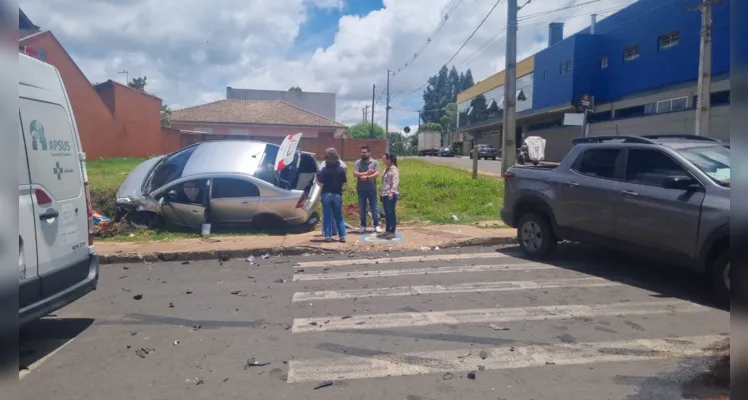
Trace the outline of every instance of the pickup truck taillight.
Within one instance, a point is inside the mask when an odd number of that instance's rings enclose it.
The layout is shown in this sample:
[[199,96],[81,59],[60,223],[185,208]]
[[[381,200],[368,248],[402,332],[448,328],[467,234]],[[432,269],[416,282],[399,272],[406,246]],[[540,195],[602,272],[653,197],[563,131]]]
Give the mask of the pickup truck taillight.
[[510,178],[514,177],[515,175],[514,173],[510,172],[505,172],[503,175],[504,180],[505,182]]

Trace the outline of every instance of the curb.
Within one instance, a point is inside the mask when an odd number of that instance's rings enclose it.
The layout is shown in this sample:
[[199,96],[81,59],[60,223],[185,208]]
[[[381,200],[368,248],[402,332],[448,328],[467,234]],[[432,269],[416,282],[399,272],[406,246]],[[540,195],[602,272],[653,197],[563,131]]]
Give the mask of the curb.
[[[100,264],[136,263],[149,262],[190,261],[213,260],[223,257],[230,259],[246,258],[250,256],[260,257],[264,254],[268,254],[284,256],[296,256],[311,252],[332,254],[341,252],[345,249],[334,249],[317,246],[298,246],[284,247],[275,247],[244,249],[171,252],[137,253],[119,253],[108,255],[99,255]],[[449,242],[438,246],[443,249],[451,248],[508,245],[516,243],[516,237],[481,237]],[[369,253],[373,249],[367,249]],[[413,249],[401,249],[405,250],[415,250]]]

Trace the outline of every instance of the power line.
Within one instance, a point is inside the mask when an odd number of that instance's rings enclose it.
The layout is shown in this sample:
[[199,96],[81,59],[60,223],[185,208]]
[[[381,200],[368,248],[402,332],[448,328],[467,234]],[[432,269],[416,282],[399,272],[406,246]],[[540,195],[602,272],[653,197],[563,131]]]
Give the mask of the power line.
[[[448,61],[443,64],[444,67],[449,64],[462,50],[473,37],[482,26],[485,22],[490,16],[496,8],[503,0],[497,0],[496,2],[483,19],[456,52],[452,55]],[[428,84],[428,80],[427,82],[405,96],[403,97],[408,97],[413,94],[419,91]],[[397,95],[392,97],[391,100],[399,96],[399,92]]]
[[418,58],[433,40],[434,38],[441,30],[446,23],[450,16],[460,4],[464,0],[453,0],[451,5],[445,13],[437,27],[434,30],[428,37],[425,42],[420,49],[416,51],[412,57],[400,67],[394,70],[394,75],[398,73],[403,69],[407,68],[410,64]]

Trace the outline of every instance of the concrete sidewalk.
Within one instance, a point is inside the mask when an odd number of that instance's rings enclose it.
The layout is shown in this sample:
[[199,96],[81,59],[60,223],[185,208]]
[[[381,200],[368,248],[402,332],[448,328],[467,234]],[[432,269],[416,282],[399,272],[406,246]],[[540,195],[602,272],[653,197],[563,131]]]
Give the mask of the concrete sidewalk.
[[477,226],[457,225],[443,225],[423,227],[404,227],[398,232],[399,236],[396,240],[379,239],[372,233],[362,235],[357,232],[348,234],[347,243],[325,243],[319,231],[307,233],[282,236],[243,236],[176,240],[165,242],[97,242],[96,246],[103,264],[151,261],[200,260],[218,258],[222,256],[233,258],[248,257],[249,255],[260,256],[267,253],[274,254],[294,255],[310,252],[371,252],[385,250],[420,249],[426,247],[437,247],[441,248],[471,246],[508,244],[515,242],[516,230],[505,228],[485,229]]

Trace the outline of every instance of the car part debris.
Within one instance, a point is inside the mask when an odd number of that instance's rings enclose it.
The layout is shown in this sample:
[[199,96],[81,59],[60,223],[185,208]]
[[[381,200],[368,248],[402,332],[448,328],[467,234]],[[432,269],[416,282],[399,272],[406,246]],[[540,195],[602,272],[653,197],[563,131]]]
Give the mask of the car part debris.
[[255,264],[255,260],[254,256],[250,255],[251,256],[247,257],[246,262],[250,264],[250,265],[254,265]]
[[274,281],[276,283],[285,283],[288,281],[282,278],[279,278]]
[[314,391],[315,390],[331,386],[334,384],[333,381],[325,381],[321,382],[314,387]]
[[465,359],[471,355],[472,355],[472,352],[469,353],[463,356],[459,356],[459,354],[457,357],[458,359],[461,363],[464,362]]
[[143,296],[142,294],[138,294],[132,297],[134,298],[132,299],[136,300],[140,300],[144,297]]
[[478,370],[481,371],[485,371],[486,367],[482,365],[478,365]]
[[131,289],[128,289],[122,288],[122,290],[129,293],[130,291],[131,293]]
[[449,373],[444,374],[442,378],[444,380],[450,380],[454,378],[454,376],[453,374],[448,372]]
[[480,358],[484,360],[487,358],[488,358],[488,352],[486,350],[482,350],[479,354]]
[[175,307],[173,303],[169,303],[169,308],[174,308]]
[[476,378],[476,373],[474,372],[470,372],[467,374],[467,378],[471,380],[475,380]]
[[258,361],[254,358],[249,358],[246,363],[244,367],[245,371],[253,367],[260,367],[272,364],[269,362],[260,362]]
[[346,315],[340,318],[343,320],[348,319],[350,319],[353,317],[350,315]]
[[226,378],[222,381],[225,383],[230,379],[228,378]]
[[180,342],[179,340],[175,340],[173,343],[174,347],[175,346],[177,345],[181,343]]
[[190,261],[184,261],[180,264],[185,265],[186,265],[190,264]]
[[193,293],[193,291],[189,290],[184,293],[188,295]]
[[149,355],[154,352],[155,352],[155,349],[149,348],[141,348],[135,351],[135,352],[139,357],[144,359]]
[[199,379],[196,383],[196,385],[200,385],[204,384],[204,381],[201,379]]
[[261,256],[263,260],[269,259],[271,257],[269,253],[268,255],[267,253]]
[[505,327],[499,326],[494,324],[490,324],[489,327],[494,330],[497,331],[507,331],[511,329],[507,327]]

